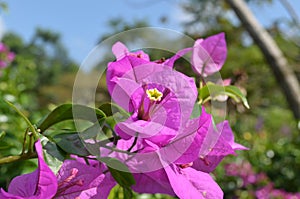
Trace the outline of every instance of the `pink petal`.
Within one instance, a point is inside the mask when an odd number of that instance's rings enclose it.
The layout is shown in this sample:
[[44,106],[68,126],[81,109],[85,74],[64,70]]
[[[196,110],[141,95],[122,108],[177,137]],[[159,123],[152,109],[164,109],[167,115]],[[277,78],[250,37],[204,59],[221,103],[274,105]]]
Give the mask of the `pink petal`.
[[[106,175],[102,173],[101,169],[97,166],[93,167],[77,161],[75,160],[66,160],[63,164],[58,174],[58,178],[59,186],[58,193],[55,198],[60,199],[74,198],[78,197],[84,199],[88,199],[93,197],[101,199],[107,198],[111,190],[116,184],[112,177],[111,177],[109,173]],[[76,171],[72,174],[72,171]]]
[[0,42],[0,52],[6,52],[8,50],[6,45]]
[[116,42],[112,47],[112,51],[115,56],[117,60],[117,61],[121,59],[126,56],[129,52],[127,48],[124,44],[120,42]]
[[[57,190],[57,180],[55,175],[44,161],[43,158],[43,153],[41,143],[39,139],[35,144],[36,149],[38,157],[38,169],[31,173],[22,175],[17,177],[12,180],[9,186],[8,191],[9,194],[16,196],[15,198],[18,198],[18,196],[33,199],[43,198],[48,199],[52,198],[55,194]],[[6,192],[1,191],[0,196]]]
[[[235,150],[246,150],[247,148],[241,145],[234,142],[234,136],[232,131],[229,125],[228,121],[224,121],[216,126],[217,130],[213,129],[213,128],[209,130],[208,136],[205,138],[209,138],[203,143],[207,145],[204,149],[208,148],[209,150],[207,154],[205,149],[205,153],[201,153],[201,150],[200,153],[200,158],[194,161],[193,165],[192,167],[198,170],[206,172],[212,172],[225,156],[230,155],[235,155]],[[214,142],[213,139],[218,139]]]
[[159,193],[164,194],[168,194],[174,196],[175,196],[175,194],[171,186],[167,175],[166,174],[165,170],[163,168],[158,170],[150,172],[137,174],[133,174],[136,181],[136,186],[135,184],[132,188],[135,192],[142,193],[150,193],[155,194]]
[[15,53],[11,52],[9,52],[7,56],[8,61],[11,62],[13,61],[15,57]]
[[4,61],[1,61],[0,59],[0,69],[3,68],[7,67],[8,65],[8,63]]
[[167,127],[162,124],[156,122],[140,120],[132,122],[129,118],[129,120],[125,122],[118,123],[115,129],[118,134],[124,139],[128,139],[135,136],[137,132],[138,133],[138,137],[146,139],[160,146],[167,144],[176,134],[177,132],[173,129]]
[[193,69],[196,73],[205,77],[214,73],[220,70],[222,67],[226,59],[227,55],[227,49],[226,45],[225,34],[224,33],[220,33],[216,35],[214,35],[203,40],[204,39],[197,40],[194,45],[194,48],[192,58],[192,65]]
[[177,60],[189,52],[193,50],[193,48],[186,48],[184,49],[183,49],[179,51],[173,56],[169,59],[164,62],[163,65],[166,65],[171,67],[172,69],[174,66],[174,64],[176,60]]
[[194,170],[193,168],[189,168],[181,169],[177,166],[171,165],[165,168],[166,172],[172,187],[177,196],[182,199],[190,199],[194,198],[201,199],[223,199],[223,193],[218,185],[212,178],[209,174],[199,171]]
[[[208,129],[211,124],[211,116],[205,112],[204,108],[203,108],[201,116],[199,118],[191,120],[188,124],[188,126],[184,129],[183,133],[179,133],[177,137],[166,147],[164,151],[167,151],[166,155],[173,158],[173,161],[176,160],[175,162],[177,164],[186,164],[192,162],[198,158],[199,158],[199,155],[200,149],[203,143],[204,138],[207,133]],[[175,160],[174,157],[177,156]]]

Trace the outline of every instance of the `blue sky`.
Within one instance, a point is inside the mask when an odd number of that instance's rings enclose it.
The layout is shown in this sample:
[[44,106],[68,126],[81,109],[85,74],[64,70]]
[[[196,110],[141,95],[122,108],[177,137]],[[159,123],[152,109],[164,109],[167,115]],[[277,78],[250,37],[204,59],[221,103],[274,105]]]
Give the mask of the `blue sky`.
[[[107,1],[91,0],[87,1],[79,0],[65,0],[61,1],[57,0],[46,1],[34,0],[8,0],[9,12],[1,14],[2,22],[1,30],[4,26],[5,30],[13,31],[17,33],[27,40],[32,36],[36,27],[48,28],[61,33],[63,43],[67,48],[72,58],[79,62],[81,62],[95,45],[96,42],[102,34],[108,32],[107,25],[108,20],[114,17],[120,17],[128,21],[136,19],[147,19],[152,26],[174,29],[178,31],[182,31],[180,24],[180,19],[184,17],[178,8],[178,3],[183,1],[175,0],[113,0]],[[255,14],[263,24],[267,25],[276,17],[281,17],[290,18],[278,0],[274,0],[275,4],[273,6],[251,7]],[[289,0],[297,12],[300,13],[300,0]],[[160,24],[160,18],[165,15],[168,19],[168,23]]]

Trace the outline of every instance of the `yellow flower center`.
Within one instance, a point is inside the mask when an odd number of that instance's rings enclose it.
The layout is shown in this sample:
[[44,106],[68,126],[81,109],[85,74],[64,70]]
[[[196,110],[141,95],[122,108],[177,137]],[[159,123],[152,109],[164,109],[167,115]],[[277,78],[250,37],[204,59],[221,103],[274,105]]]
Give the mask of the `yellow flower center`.
[[153,89],[147,89],[146,92],[149,99],[153,101],[159,101],[161,100],[163,95],[162,92],[161,92],[155,88]]

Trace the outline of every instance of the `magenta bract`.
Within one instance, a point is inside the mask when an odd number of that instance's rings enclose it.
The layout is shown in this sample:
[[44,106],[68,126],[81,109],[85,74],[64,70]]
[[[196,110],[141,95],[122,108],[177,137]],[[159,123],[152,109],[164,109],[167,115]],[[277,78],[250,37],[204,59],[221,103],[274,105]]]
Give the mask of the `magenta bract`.
[[40,140],[38,140],[35,144],[36,149],[38,157],[38,168],[34,172],[27,174],[22,175],[17,177],[12,180],[6,193],[2,188],[0,194],[0,199],[4,198],[19,199],[23,198],[30,199],[51,199],[56,194],[57,188],[57,180],[54,174],[45,162],[43,158],[43,154],[42,147]]
[[198,39],[195,43],[193,48],[192,59],[192,67],[193,69],[196,73],[205,77],[214,73],[220,70],[222,67],[226,59],[227,55],[227,49],[226,45],[225,34],[223,33],[219,33],[219,34],[211,36],[205,39]]
[[[179,129],[183,127],[182,125],[186,123],[190,116],[197,96],[197,90],[193,79],[173,70],[169,67],[159,64],[151,62],[145,63],[140,60],[139,65],[135,64],[128,67],[128,60],[137,59],[141,58],[133,58],[124,56],[120,61],[114,62],[109,65],[110,75],[107,83],[111,85],[111,96],[117,104],[129,111],[133,112],[132,116],[125,122],[118,123],[115,129],[118,134],[124,139],[128,139],[135,136],[137,131],[139,137],[151,140],[153,142],[160,145],[165,145],[176,135]],[[124,61],[125,68],[119,64]]]
[[0,42],[0,69],[3,68],[7,67],[14,59],[15,58],[15,54],[12,52],[10,52],[8,47],[4,44]]
[[148,56],[143,55],[131,54],[123,43],[116,43],[113,47],[113,52],[118,60],[109,64],[107,81],[112,98],[118,105],[133,113],[127,120],[116,124],[115,131],[122,139],[118,141],[116,148],[125,151],[134,151],[134,154],[110,153],[110,156],[123,161],[134,175],[136,182],[131,188],[138,193],[160,193],[172,195],[181,198],[223,198],[223,192],[209,174],[220,162],[226,155],[235,154],[235,150],[245,150],[246,148],[234,142],[233,134],[227,121],[214,126],[212,116],[203,109],[200,117],[194,119],[190,118],[198,93],[194,80],[172,69],[176,60],[192,50],[192,58],[193,68],[199,75],[208,76],[220,70],[226,58],[227,51],[224,33],[204,39],[197,40],[193,48],[187,48],[179,51],[172,57],[162,62],[157,61],[151,62]]
[[89,165],[80,161],[74,160],[66,160],[63,164],[57,175],[58,181],[58,190],[55,198],[60,199],[69,199],[73,198],[90,199],[90,198],[105,199],[107,198],[109,194],[111,189],[116,185],[116,183],[108,171],[107,175],[102,172],[107,169],[105,166],[101,165],[101,162],[95,161]]
[[193,168],[194,168],[201,171],[208,172],[212,172],[225,156],[230,155],[235,155],[235,150],[247,150],[248,148],[234,142],[234,136],[232,131],[229,125],[228,121],[224,121],[216,126],[216,129],[212,128],[209,129],[207,137],[212,136],[219,135],[214,145],[208,147],[209,151],[207,154],[201,154],[201,151],[200,154],[200,158],[195,161],[194,160]]

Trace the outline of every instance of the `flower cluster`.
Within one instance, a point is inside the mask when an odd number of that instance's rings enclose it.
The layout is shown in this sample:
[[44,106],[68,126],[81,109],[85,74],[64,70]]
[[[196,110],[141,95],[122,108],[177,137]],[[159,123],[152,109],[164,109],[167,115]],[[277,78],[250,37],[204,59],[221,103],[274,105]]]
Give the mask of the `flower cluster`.
[[9,51],[8,47],[4,44],[0,42],[0,69],[7,67],[14,59],[15,58],[15,54],[14,53]]
[[111,189],[116,184],[108,173],[103,175],[103,171],[107,168],[98,161],[90,161],[88,166],[83,159],[73,156],[73,160],[65,160],[56,176],[45,162],[43,156],[43,152],[41,142],[39,139],[35,144],[35,148],[38,156],[38,167],[34,172],[16,177],[11,182],[8,188],[8,192],[5,192],[2,188],[0,191],[0,199],[21,199],[25,198],[32,199],[50,199],[55,198],[59,199],[72,198],[93,198],[94,195],[97,198],[107,198]]
[[226,175],[230,176],[234,176],[239,178],[243,181],[240,188],[247,190],[248,195],[259,199],[291,199],[295,198],[296,199],[300,198],[300,193],[291,193],[284,190],[275,188],[273,183],[272,182],[264,172],[258,172],[260,173],[255,172],[250,163],[246,161],[244,161],[240,163],[233,163],[227,164],[225,165]]
[[[198,39],[193,46],[179,51],[172,58],[151,61],[148,54],[142,51],[130,52],[125,45],[119,42],[113,45],[112,50],[116,58],[115,62],[109,62],[107,70],[107,85],[109,93],[115,103],[130,113],[129,117],[113,126],[114,142],[109,142],[107,147],[99,146],[99,154],[95,154],[100,161],[108,157],[116,159],[124,164],[132,174],[136,183],[129,188],[139,193],[160,193],[178,197],[183,199],[194,198],[203,198],[214,199],[223,198],[223,192],[210,173],[214,170],[224,157],[230,154],[234,155],[236,150],[244,150],[248,148],[234,142],[234,136],[227,120],[215,125],[212,115],[208,113],[204,107],[200,108],[201,114],[195,117],[190,117],[193,111],[199,95],[199,89],[196,85],[194,79],[174,70],[174,62],[188,52],[192,52],[191,61],[191,66],[197,75],[204,77],[211,75],[219,71],[225,62],[227,52],[224,32],[204,39]],[[49,168],[43,159],[41,143],[37,141],[35,145],[39,162],[38,168],[35,172],[17,177],[11,182],[7,193],[2,189],[0,193],[0,198],[107,198],[110,191],[119,182],[113,175],[110,165],[94,160],[95,156],[88,156],[83,159],[73,155],[71,159],[65,160],[56,176]]]
[[193,79],[173,70],[174,62],[186,53],[192,51],[191,61],[193,70],[199,75],[208,76],[220,70],[226,58],[226,46],[224,34],[223,33],[204,39],[196,40],[194,47],[183,49],[168,60],[150,61],[149,56],[142,51],[130,52],[120,41],[113,46],[113,52],[117,60],[108,64],[107,77],[108,90],[114,101],[132,114],[127,120],[117,124],[115,128],[116,133],[122,138],[117,145],[119,149],[136,152],[134,160],[130,159],[127,163],[136,180],[136,184],[132,187],[134,191],[141,193],[163,193],[176,196],[180,198],[222,198],[223,194],[220,188],[209,175],[226,155],[235,154],[235,150],[242,150],[246,148],[234,142],[233,134],[227,120],[214,126],[212,117],[203,106],[201,115],[197,118],[190,117],[197,99],[198,91]]

